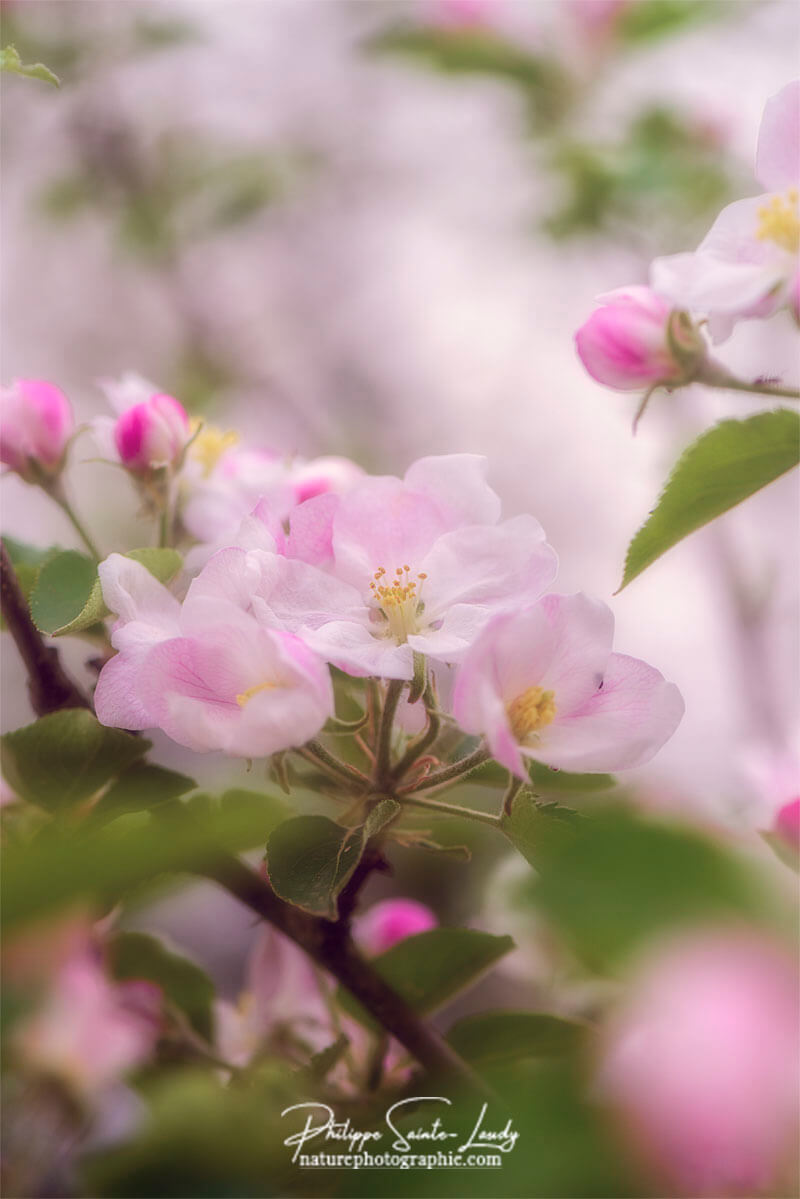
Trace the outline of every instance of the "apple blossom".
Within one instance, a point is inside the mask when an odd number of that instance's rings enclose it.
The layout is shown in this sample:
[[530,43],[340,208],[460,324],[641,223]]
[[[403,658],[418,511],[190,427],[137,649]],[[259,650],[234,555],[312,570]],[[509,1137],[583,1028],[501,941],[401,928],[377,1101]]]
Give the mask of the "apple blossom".
[[751,930],[711,929],[685,934],[657,950],[640,967],[607,1030],[598,1089],[622,1116],[625,1135],[635,1141],[642,1156],[662,1171],[671,1184],[689,1196],[731,1194],[753,1195],[775,1185],[795,1143],[800,1092],[796,964],[788,952]]
[[160,1031],[161,990],[151,982],[135,981],[118,984],[109,981],[95,952],[88,946],[70,956],[59,968],[39,1009],[15,1031],[14,1048],[28,1069],[57,1077],[81,1094],[89,1096],[101,1091],[150,1056]]
[[189,626],[176,599],[139,564],[114,554],[99,567],[105,603],[122,617],[112,630],[112,643],[119,651],[102,669],[95,694],[96,711],[101,723],[131,729],[160,727],[174,740],[198,752],[218,749],[233,756],[260,757],[301,744],[317,734],[334,709],[330,674],[316,656],[293,634],[259,625],[255,619],[221,598],[217,603],[194,605]]
[[671,305],[646,286],[630,286],[600,296],[600,306],[577,331],[575,339],[579,356],[589,374],[600,383],[619,390],[639,390],[661,384],[677,386],[690,381],[705,356],[704,341],[684,313],[673,311]]
[[490,623],[465,656],[455,683],[453,715],[467,732],[485,736],[494,757],[516,775],[527,778],[524,757],[576,771],[603,772],[630,768],[648,762],[675,731],[685,708],[678,689],[652,667],[634,658],[612,652],[613,615],[606,605],[580,594],[568,596],[548,595],[537,604],[496,618]]
[[286,556],[256,551],[224,551],[213,559],[190,588],[186,605],[223,593],[266,625],[294,630],[322,657],[353,675],[412,679],[414,652],[425,654],[438,661],[457,661],[493,614],[539,597],[556,574],[556,558],[537,521],[526,515],[498,524],[500,500],[485,482],[485,460],[473,454],[423,458],[410,467],[403,480],[392,477],[368,477],[340,497],[310,499],[293,514]]
[[33,379],[15,379],[10,387],[0,389],[0,461],[29,482],[37,482],[37,475],[51,475],[61,471],[67,443],[73,431],[74,420],[70,403],[62,391],[51,383]]
[[358,944],[369,954],[376,955],[384,952],[400,941],[433,928],[438,924],[435,914],[426,906],[412,899],[399,898],[385,900],[375,904],[354,922],[354,937]]
[[121,463],[133,472],[145,472],[165,466],[174,466],[179,462],[190,436],[190,425],[188,416],[180,402],[168,394],[154,394],[146,400],[129,408],[120,415],[114,427],[114,443]]
[[723,210],[696,251],[658,258],[652,263],[650,281],[653,288],[675,306],[707,315],[713,342],[725,341],[738,320],[770,316],[781,307],[796,305],[800,244],[800,213],[798,203],[800,181],[800,80],[791,82],[766,103],[761,125],[756,156],[756,177],[767,193],[732,203]]

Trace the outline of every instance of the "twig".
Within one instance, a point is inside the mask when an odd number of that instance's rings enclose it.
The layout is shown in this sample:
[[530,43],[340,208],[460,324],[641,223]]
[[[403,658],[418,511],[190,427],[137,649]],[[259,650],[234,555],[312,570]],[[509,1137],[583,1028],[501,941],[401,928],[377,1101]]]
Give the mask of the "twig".
[[64,708],[89,707],[88,701],[62,668],[58,652],[55,648],[46,646],[42,635],[33,623],[27,603],[4,543],[0,543],[0,600],[4,619],[22,659],[28,675],[28,689],[31,705],[37,716],[42,716]]

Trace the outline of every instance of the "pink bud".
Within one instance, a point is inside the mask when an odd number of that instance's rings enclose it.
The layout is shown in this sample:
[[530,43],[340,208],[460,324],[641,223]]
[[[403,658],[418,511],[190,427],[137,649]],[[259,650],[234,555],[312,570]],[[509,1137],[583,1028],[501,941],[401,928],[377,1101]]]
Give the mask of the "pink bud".
[[776,816],[773,830],[800,854],[800,798],[795,798],[781,807]]
[[363,470],[348,459],[330,456],[306,462],[292,470],[291,481],[294,490],[296,503],[299,504],[318,495],[330,492],[342,494],[362,479],[364,474]]
[[114,428],[114,440],[122,463],[132,471],[143,472],[158,467],[168,466],[175,463],[184,449],[190,434],[189,419],[182,405],[170,395],[156,394],[126,410],[118,419]]
[[590,375],[600,383],[619,390],[640,390],[656,383],[680,382],[686,378],[686,363],[683,354],[678,355],[670,337],[671,305],[646,286],[635,286],[616,290],[601,297],[602,304],[576,332],[577,353]]
[[800,1048],[797,1017],[798,971],[789,953],[754,931],[725,929],[686,935],[665,947],[641,969],[612,1024],[600,1078],[601,1092],[622,1117],[624,1131],[642,1157],[681,1193],[693,1196],[752,1195],[777,1184],[792,1149],[798,1115]]
[[32,479],[36,467],[49,473],[55,473],[60,470],[67,442],[73,430],[74,422],[71,406],[63,392],[52,384],[40,380],[16,379],[10,387],[0,390],[0,460],[27,480]]
[[360,946],[370,955],[380,954],[398,942],[414,935],[436,927],[438,922],[433,912],[424,905],[410,899],[391,899],[374,904],[356,923],[355,936]]

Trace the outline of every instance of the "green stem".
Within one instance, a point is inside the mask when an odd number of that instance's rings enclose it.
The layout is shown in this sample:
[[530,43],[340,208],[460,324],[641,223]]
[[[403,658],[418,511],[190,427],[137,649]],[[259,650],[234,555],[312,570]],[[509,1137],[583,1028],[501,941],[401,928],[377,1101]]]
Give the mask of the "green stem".
[[51,497],[68,518],[86,548],[95,561],[101,561],[101,555],[84,526],[59,486],[58,489],[46,489]]
[[324,768],[339,781],[345,781],[352,784],[356,783],[366,788],[369,781],[365,775],[355,768],[337,758],[324,747],[320,742],[312,740],[296,751],[307,760]]
[[383,707],[380,718],[377,741],[374,777],[379,784],[389,776],[391,768],[391,739],[395,716],[405,682],[401,680],[391,680],[387,686]]
[[[432,789],[449,782],[458,780],[466,776],[485,762],[491,757],[489,753],[484,747],[480,747],[472,753],[449,766],[434,772],[413,785],[410,789],[416,792]],[[408,798],[403,793],[403,799]]]
[[435,698],[429,682],[425,690],[424,698],[428,719],[428,724],[426,729],[416,740],[411,742],[403,756],[391,772],[394,779],[402,779],[408,770],[434,743],[438,737],[441,726],[440,714],[435,710]]
[[738,378],[730,374],[724,366],[709,359],[699,374],[696,381],[715,388],[771,397],[800,401],[800,391],[795,389],[782,387],[756,381],[750,382]]
[[499,828],[501,824],[501,818],[496,815],[458,805],[447,804],[430,798],[421,799],[413,795],[404,795],[401,802],[439,813],[473,820]]

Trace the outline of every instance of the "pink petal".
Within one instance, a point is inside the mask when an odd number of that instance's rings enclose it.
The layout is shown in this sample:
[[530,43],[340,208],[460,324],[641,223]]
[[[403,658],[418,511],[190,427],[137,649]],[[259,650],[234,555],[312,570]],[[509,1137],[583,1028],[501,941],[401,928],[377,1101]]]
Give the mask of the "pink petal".
[[486,482],[488,460],[481,455],[467,454],[451,454],[418,459],[406,472],[404,480],[407,487],[429,498],[437,505],[450,527],[466,524],[494,524],[500,519],[501,500]]
[[761,185],[770,192],[800,185],[800,80],[793,80],[767,101],[762,118],[756,154],[756,177]]

